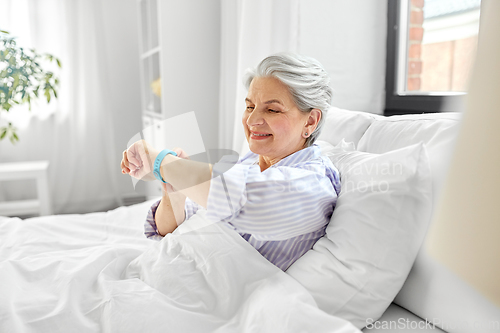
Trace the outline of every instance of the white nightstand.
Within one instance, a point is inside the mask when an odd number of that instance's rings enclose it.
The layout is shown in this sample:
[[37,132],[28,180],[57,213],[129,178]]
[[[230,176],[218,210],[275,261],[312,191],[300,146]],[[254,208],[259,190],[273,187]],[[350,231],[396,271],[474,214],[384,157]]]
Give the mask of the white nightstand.
[[34,161],[32,162],[10,163],[0,163],[0,181],[13,180],[35,179],[37,183],[37,200],[27,200],[0,202],[0,215],[9,216],[27,215],[31,214],[48,215],[52,215],[52,209],[50,201],[50,196],[48,184],[48,171],[49,161]]

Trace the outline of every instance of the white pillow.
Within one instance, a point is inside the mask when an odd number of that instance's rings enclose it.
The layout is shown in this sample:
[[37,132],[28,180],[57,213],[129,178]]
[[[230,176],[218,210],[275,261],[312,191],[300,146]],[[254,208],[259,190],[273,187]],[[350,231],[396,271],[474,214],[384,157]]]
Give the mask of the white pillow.
[[366,326],[368,317],[374,320],[379,318],[390,304],[401,288],[411,268],[426,233],[432,210],[432,186],[428,159],[424,144],[419,144],[381,154],[374,154],[355,151],[345,152],[337,147],[331,148],[329,155],[323,144],[319,144],[339,170],[341,176],[342,188],[333,214],[325,236],[318,240],[314,247],[294,263],[287,272],[309,290],[322,310],[350,321],[359,328]]
[[344,138],[349,142],[357,145],[365,132],[374,121],[379,119],[383,119],[385,117],[365,112],[353,111],[331,107],[326,113],[324,126],[319,138],[320,139],[336,145]]
[[356,150],[355,145],[353,142],[346,142],[344,138],[339,141],[339,143],[335,146],[326,141],[320,140],[316,140],[316,144],[318,145],[320,149],[321,155],[326,156],[331,158],[331,156],[340,153],[350,152]]
[[386,117],[380,120],[374,121],[366,131],[360,141],[357,147],[359,151],[375,153],[382,153],[404,147],[421,142],[425,143],[431,169],[433,181],[433,194],[434,198],[438,198],[440,189],[445,179],[460,124],[459,120],[460,114],[455,113],[437,114],[406,115],[390,117]]

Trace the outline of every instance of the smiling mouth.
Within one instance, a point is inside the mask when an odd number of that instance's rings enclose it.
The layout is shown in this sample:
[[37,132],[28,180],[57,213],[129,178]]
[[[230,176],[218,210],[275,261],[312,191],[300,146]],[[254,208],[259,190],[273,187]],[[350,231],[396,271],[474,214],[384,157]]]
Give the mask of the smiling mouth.
[[264,136],[271,136],[271,134],[258,134],[252,133],[253,136],[263,137]]

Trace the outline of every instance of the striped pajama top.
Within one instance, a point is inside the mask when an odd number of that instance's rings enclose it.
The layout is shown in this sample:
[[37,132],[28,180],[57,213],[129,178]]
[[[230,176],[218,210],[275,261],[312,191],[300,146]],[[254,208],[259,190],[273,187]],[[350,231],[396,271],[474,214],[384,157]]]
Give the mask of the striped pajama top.
[[[207,206],[207,217],[214,222],[223,222],[229,227],[237,232],[268,260],[284,271],[313,246],[318,239],[324,235],[340,191],[340,179],[339,172],[328,158],[321,156],[319,147],[315,145],[298,151],[286,157],[262,172],[258,164],[258,155],[251,151],[235,163],[223,159],[214,165]],[[155,214],[159,201],[150,208],[145,224],[145,235],[151,239],[161,239],[156,227]],[[186,220],[203,208],[187,197],[185,205]]]

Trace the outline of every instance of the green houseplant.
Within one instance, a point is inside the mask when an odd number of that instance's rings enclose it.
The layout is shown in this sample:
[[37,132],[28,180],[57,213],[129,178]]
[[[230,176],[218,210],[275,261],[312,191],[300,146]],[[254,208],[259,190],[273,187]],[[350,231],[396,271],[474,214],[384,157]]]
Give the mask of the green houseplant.
[[[13,106],[28,103],[30,111],[31,109],[31,102],[43,96],[49,103],[52,97],[57,98],[57,91],[59,84],[59,80],[53,72],[45,70],[40,63],[56,61],[58,67],[62,67],[59,59],[50,54],[45,53],[40,55],[34,48],[26,49],[18,46],[15,39],[6,31],[0,30],[0,109],[9,112]],[[19,140],[16,129],[11,122],[6,126],[0,127],[0,141],[8,137],[13,144]]]

